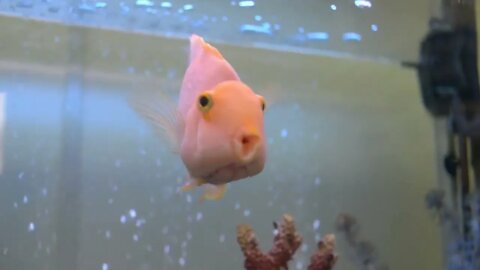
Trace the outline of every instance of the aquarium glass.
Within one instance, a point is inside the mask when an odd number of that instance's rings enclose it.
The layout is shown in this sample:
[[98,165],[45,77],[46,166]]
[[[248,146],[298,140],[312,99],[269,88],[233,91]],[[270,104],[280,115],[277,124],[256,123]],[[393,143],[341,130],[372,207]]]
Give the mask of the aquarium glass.
[[[444,260],[441,229],[425,205],[425,194],[437,186],[439,174],[435,129],[437,125],[423,105],[416,71],[400,64],[418,60],[420,42],[427,33],[431,16],[439,14],[439,1],[308,0],[243,1],[179,1],[135,0],[114,1],[0,0],[0,270],[65,270],[190,269],[195,270],[244,269],[244,256],[237,241],[237,225],[250,224],[263,250],[268,252],[277,231],[271,222],[281,222],[283,213],[291,215],[303,240],[289,265],[291,269],[306,269],[319,241],[331,233],[335,234],[338,259],[334,269],[441,269]],[[186,193],[179,191],[188,174],[179,156],[131,106],[131,94],[160,92],[175,102],[189,61],[189,38],[192,33],[202,36],[222,53],[244,82],[266,99],[265,128],[268,151],[265,169],[259,175],[229,184],[224,199],[200,202],[201,188]],[[338,225],[338,218],[355,217],[360,245],[353,247]]]

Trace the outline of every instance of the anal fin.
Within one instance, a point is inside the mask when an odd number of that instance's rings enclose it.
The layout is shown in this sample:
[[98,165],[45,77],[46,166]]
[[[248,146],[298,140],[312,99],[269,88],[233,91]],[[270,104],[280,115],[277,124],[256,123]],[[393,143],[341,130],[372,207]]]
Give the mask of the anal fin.
[[181,191],[183,192],[187,192],[192,190],[197,187],[202,186],[200,185],[206,184],[206,181],[202,179],[189,178],[191,179],[181,187]]
[[204,189],[203,193],[198,201],[202,202],[206,200],[219,200],[223,198],[226,192],[226,184],[216,185],[211,184],[207,182],[203,179],[197,178],[190,178],[190,180],[183,185],[180,189],[183,192],[187,192],[191,191],[196,188],[204,185]]
[[219,200],[223,198],[226,192],[226,184],[217,185],[209,184],[205,184],[205,189],[200,199],[201,202],[207,200]]

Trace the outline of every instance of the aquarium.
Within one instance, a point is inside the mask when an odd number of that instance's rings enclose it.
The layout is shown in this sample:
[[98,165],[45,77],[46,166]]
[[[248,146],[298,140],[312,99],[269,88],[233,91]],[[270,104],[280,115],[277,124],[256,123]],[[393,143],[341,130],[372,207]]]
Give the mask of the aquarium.
[[[456,208],[446,209],[443,195],[457,192],[449,186],[443,158],[449,148],[448,117],[431,113],[417,69],[423,41],[439,17],[446,16],[459,25],[470,23],[467,10],[477,14],[472,1],[463,1],[459,13],[451,12],[454,1],[292,0],[259,1],[233,0],[204,1],[116,0],[110,1],[0,0],[0,270],[71,270],[182,269],[203,270],[226,269],[258,269],[252,251],[265,260],[278,260],[280,253],[261,254],[255,244],[265,253],[272,249],[282,251],[290,269],[475,269],[462,262],[475,259],[456,256],[452,265],[450,239],[456,236],[435,217],[453,217]],[[196,48],[213,59],[218,51],[247,87],[265,99],[265,109],[237,105],[248,99],[238,94],[229,99],[237,102],[224,107],[224,125],[235,125],[235,112],[260,117],[265,131],[261,141],[266,150],[265,164],[260,173],[228,183],[223,197],[216,200],[202,200],[202,187],[182,192],[182,187],[190,178],[184,157],[192,152],[175,150],[170,140],[158,132],[158,118],[148,120],[135,105],[135,96],[141,96],[155,109],[166,109],[185,98],[179,95],[187,68],[196,64],[195,85],[224,76],[225,62],[219,65],[195,61],[192,35],[203,39],[206,45]],[[219,149],[228,143],[212,135],[204,138],[213,148],[199,160],[216,160]],[[325,268],[312,267],[314,259],[327,261]],[[208,123],[206,115],[196,111],[199,120]]]

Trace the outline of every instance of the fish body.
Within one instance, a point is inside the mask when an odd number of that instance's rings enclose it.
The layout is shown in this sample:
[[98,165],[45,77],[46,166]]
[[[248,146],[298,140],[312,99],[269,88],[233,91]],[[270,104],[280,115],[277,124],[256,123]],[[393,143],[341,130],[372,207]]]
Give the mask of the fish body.
[[184,75],[175,114],[176,120],[165,119],[165,115],[158,114],[140,107],[140,112],[173,138],[181,158],[189,174],[187,183],[181,188],[184,192],[199,186],[206,186],[202,199],[216,200],[223,197],[227,183],[256,175],[263,170],[266,159],[266,149],[264,127],[264,118],[265,102],[263,97],[257,94],[241,80],[233,68],[216,48],[205,42],[203,38],[197,35],[192,35],[190,39],[190,52],[189,65]]

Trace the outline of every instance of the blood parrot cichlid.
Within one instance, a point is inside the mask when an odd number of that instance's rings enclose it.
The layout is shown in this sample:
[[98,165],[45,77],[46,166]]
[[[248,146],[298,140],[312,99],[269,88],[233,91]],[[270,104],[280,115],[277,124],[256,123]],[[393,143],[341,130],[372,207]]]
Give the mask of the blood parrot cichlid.
[[159,110],[160,104],[135,103],[136,110],[145,117],[158,129],[168,136],[179,154],[188,172],[188,179],[180,190],[188,191],[201,186],[206,187],[201,199],[218,200],[224,196],[227,183],[259,174],[264,168],[266,157],[266,148],[264,128],[264,120],[265,100],[241,80],[233,68],[216,48],[205,42],[203,38],[194,34],[190,38],[190,54],[189,65],[184,75],[176,108],[169,112]]

